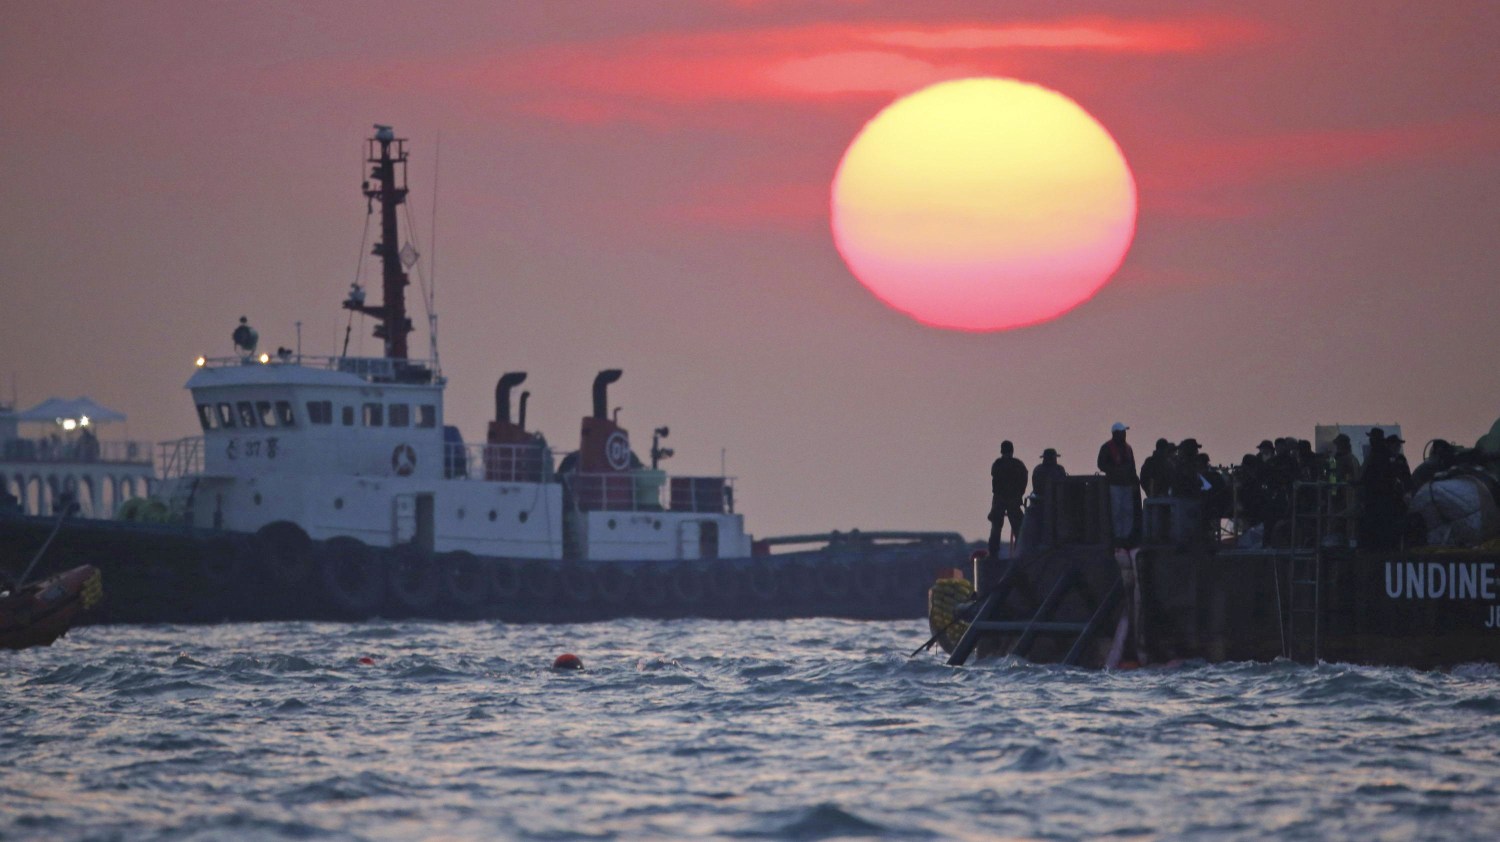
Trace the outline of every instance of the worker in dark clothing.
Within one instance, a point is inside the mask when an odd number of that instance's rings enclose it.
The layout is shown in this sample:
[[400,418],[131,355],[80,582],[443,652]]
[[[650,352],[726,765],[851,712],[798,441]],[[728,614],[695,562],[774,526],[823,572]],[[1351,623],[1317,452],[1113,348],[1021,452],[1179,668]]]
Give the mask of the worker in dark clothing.
[[232,340],[237,351],[243,356],[248,357],[254,355],[258,342],[258,333],[249,325],[246,317],[240,316],[239,324],[232,333]]
[[1034,525],[1028,526],[1028,533],[1034,532],[1040,542],[1050,544],[1052,540],[1053,524],[1056,520],[1051,513],[1057,504],[1053,498],[1051,490],[1059,481],[1066,478],[1067,472],[1058,462],[1059,454],[1055,448],[1046,448],[1041,456],[1042,462],[1032,472],[1033,493],[1027,521],[1035,521]]
[[1120,422],[1115,422],[1111,428],[1111,438],[1101,446],[1097,461],[1098,470],[1104,474],[1109,491],[1112,532],[1114,545],[1127,548],[1135,544],[1138,536],[1137,517],[1140,482],[1132,449],[1126,441],[1127,426]]
[[1412,471],[1402,449],[1405,441],[1397,435],[1392,435],[1385,438],[1392,465],[1393,473],[1401,490],[1403,497],[1408,497],[1415,488],[1412,475]]
[[1347,434],[1339,433],[1333,440],[1334,450],[1327,462],[1325,473],[1326,480],[1330,485],[1328,493],[1328,534],[1324,540],[1326,546],[1347,546],[1353,534],[1352,523],[1358,511],[1354,483],[1359,475],[1359,464],[1353,454],[1351,440]]
[[1042,455],[1042,463],[1035,468],[1032,473],[1032,481],[1034,493],[1040,500],[1046,501],[1048,490],[1054,482],[1067,477],[1067,471],[1057,461],[1060,455],[1055,448],[1046,448]]
[[1381,428],[1374,428],[1368,432],[1369,448],[1362,470],[1360,480],[1361,522],[1360,547],[1370,549],[1394,549],[1401,535],[1400,524],[1405,514],[1404,495],[1397,469],[1386,443],[1384,432]]
[[1165,438],[1159,438],[1156,443],[1154,452],[1143,461],[1140,468],[1140,477],[1143,494],[1148,498],[1166,496],[1169,488],[1172,468],[1171,464],[1175,453],[1175,446]]
[[1007,440],[1001,444],[1001,456],[992,463],[992,506],[988,517],[992,524],[989,542],[990,558],[998,557],[1001,530],[1006,520],[1010,521],[1012,545],[1018,539],[1021,530],[1023,514],[1021,507],[1028,481],[1029,471],[1020,461],[1013,456],[1014,448],[1013,443]]
[[1453,467],[1457,464],[1455,448],[1451,443],[1443,439],[1435,439],[1430,443],[1428,455],[1420,465],[1412,472],[1413,487],[1419,487],[1431,481],[1436,475]]

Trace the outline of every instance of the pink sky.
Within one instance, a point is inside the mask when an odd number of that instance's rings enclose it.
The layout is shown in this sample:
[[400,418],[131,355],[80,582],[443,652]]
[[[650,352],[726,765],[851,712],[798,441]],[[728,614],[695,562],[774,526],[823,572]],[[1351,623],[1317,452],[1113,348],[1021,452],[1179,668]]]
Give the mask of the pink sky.
[[[1005,437],[1027,461],[1057,446],[1068,469],[1087,472],[1111,421],[1129,423],[1140,456],[1157,436],[1198,438],[1218,461],[1235,460],[1264,436],[1311,437],[1314,423],[1400,422],[1414,451],[1435,435],[1471,442],[1500,415],[1497,213],[1500,169],[1500,7],[1492,3],[1000,3],[802,2],[709,3],[4,3],[0,39],[1,373],[23,403],[84,393],[130,414],[129,435],[158,441],[195,432],[185,382],[195,355],[228,353],[230,328],[246,314],[269,347],[292,344],[299,318],[306,352],[336,351],[363,224],[359,157],[371,123],[389,123],[412,142],[413,211],[424,247],[431,235],[434,154],[441,134],[436,273],[449,420],[479,439],[501,371],[530,371],[531,419],[560,450],[574,447],[594,371],[618,365],[627,373],[610,395],[641,448],[654,425],[671,425],[675,472],[716,473],[722,447],[751,531],[762,535],[841,528],[987,531],[988,465]],[[841,154],[866,120],[897,96],[946,78],[989,73],[1039,83],[1072,97],[1111,131],[1134,170],[1141,200],[1136,241],[1116,278],[1093,300],[1050,324],[995,335],[934,331],[884,307],[849,274],[831,242],[827,192]]]

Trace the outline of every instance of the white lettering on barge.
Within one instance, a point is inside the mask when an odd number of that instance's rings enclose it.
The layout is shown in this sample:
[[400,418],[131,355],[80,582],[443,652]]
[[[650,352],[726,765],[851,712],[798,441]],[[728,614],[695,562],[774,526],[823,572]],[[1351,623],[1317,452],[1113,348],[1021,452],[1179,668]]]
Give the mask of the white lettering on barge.
[[1492,562],[1385,562],[1384,582],[1387,595],[1393,599],[1473,599],[1496,600],[1496,564]]

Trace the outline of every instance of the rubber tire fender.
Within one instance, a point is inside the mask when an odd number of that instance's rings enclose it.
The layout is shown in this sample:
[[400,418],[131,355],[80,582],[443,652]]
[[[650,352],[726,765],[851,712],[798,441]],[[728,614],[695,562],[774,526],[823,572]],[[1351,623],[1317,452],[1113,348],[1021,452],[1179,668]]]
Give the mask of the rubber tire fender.
[[431,616],[440,596],[441,580],[435,559],[426,557],[409,543],[393,547],[390,552],[386,579],[390,600],[400,612],[414,616]]
[[306,532],[299,526],[288,521],[276,521],[260,528],[256,533],[258,547],[257,556],[261,568],[272,583],[282,588],[296,588],[306,583],[312,576],[313,560],[312,543]]
[[446,603],[465,610],[472,610],[484,604],[490,597],[491,576],[487,565],[476,556],[468,551],[459,550],[443,554],[437,558],[442,598]]
[[319,578],[325,600],[341,615],[356,619],[365,619],[378,615],[384,603],[387,591],[387,572],[384,568],[383,554],[371,548],[363,542],[349,536],[337,536],[325,542],[318,555]]

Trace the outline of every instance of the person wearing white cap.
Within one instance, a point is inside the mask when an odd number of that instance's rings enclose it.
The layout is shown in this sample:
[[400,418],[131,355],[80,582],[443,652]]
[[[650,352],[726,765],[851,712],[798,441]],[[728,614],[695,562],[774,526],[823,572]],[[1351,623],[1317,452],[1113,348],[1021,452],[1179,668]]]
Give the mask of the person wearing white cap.
[[1136,532],[1137,497],[1140,483],[1133,451],[1126,441],[1126,432],[1129,428],[1121,422],[1115,422],[1111,428],[1111,438],[1101,446],[1097,462],[1098,470],[1104,474],[1109,489],[1112,532],[1115,546],[1129,546],[1133,540]]

